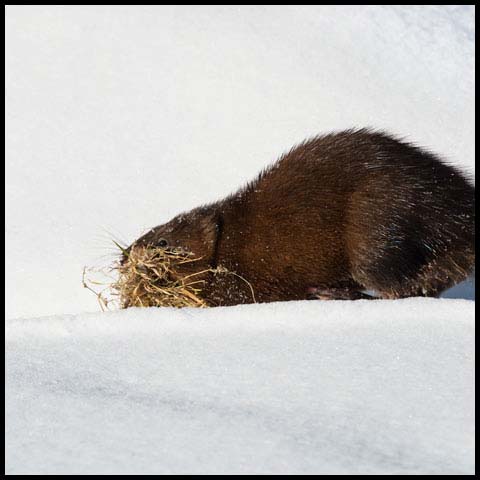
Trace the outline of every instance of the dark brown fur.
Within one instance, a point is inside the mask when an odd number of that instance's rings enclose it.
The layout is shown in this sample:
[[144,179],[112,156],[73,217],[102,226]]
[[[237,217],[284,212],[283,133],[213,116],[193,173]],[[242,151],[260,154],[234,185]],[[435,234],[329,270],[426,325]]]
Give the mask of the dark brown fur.
[[[348,131],[316,137],[295,147],[245,187],[227,198],[180,215],[164,225],[156,227],[132,245],[156,245],[165,238],[170,246],[182,246],[203,258],[197,268],[221,266],[235,272],[251,284],[258,302],[304,299],[312,288],[322,292],[348,292],[337,298],[362,298],[357,294],[362,290],[374,290],[381,298],[398,298],[410,296],[434,296],[456,283],[465,279],[474,266],[474,232],[475,212],[474,187],[455,169],[443,163],[431,153],[381,133],[364,130]],[[238,276],[213,274],[207,275],[206,298],[216,305],[228,305],[253,302],[250,286]]]

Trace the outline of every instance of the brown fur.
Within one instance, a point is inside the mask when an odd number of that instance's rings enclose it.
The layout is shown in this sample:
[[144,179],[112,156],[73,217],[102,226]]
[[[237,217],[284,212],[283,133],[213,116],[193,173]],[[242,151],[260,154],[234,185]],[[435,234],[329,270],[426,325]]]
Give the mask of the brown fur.
[[[362,290],[374,290],[381,298],[397,298],[420,295],[433,296],[467,277],[474,264],[474,228],[475,216],[474,187],[455,169],[443,163],[432,154],[382,133],[365,130],[348,131],[316,137],[295,147],[245,187],[227,198],[180,215],[164,225],[156,227],[132,245],[157,245],[162,237],[171,246],[181,246],[202,257],[203,266],[214,267],[221,266],[235,272],[251,284],[258,302],[305,299],[309,289],[351,292],[351,298],[360,298],[357,293]],[[228,305],[253,302],[249,285],[238,277],[209,273],[204,294],[213,304]]]

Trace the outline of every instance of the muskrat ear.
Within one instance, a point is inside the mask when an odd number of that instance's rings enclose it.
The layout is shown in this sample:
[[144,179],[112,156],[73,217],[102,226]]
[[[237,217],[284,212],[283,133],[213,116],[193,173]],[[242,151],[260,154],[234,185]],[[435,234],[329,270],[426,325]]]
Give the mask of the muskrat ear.
[[214,245],[217,243],[217,239],[219,234],[221,230],[222,223],[221,214],[214,212],[210,212],[203,216],[200,222],[200,226],[205,242]]

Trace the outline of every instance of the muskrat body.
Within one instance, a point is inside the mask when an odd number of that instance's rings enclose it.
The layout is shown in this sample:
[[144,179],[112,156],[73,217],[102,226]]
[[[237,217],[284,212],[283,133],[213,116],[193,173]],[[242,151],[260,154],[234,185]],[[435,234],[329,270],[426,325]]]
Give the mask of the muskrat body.
[[[154,228],[130,247],[154,245],[169,248],[183,248],[202,258],[201,263],[194,266],[198,270],[207,269],[203,294],[212,305],[304,299],[308,297],[352,299],[364,297],[362,290],[373,290],[381,298],[399,298],[411,296],[435,296],[468,276],[475,264],[474,235],[475,211],[474,188],[460,172],[442,162],[431,153],[382,133],[363,129],[319,136],[296,146],[242,189],[224,199],[179,215],[166,224]],[[222,275],[214,272],[219,266],[238,275]]]

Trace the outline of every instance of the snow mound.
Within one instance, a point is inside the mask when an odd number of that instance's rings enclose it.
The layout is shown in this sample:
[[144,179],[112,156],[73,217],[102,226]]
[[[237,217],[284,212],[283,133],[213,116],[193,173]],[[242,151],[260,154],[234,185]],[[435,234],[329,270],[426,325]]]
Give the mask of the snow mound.
[[396,301],[316,302],[291,302],[199,310],[185,309],[136,309],[107,313],[68,315],[6,321],[6,474],[15,474],[353,474],[474,474],[474,301],[444,299],[409,299]]

